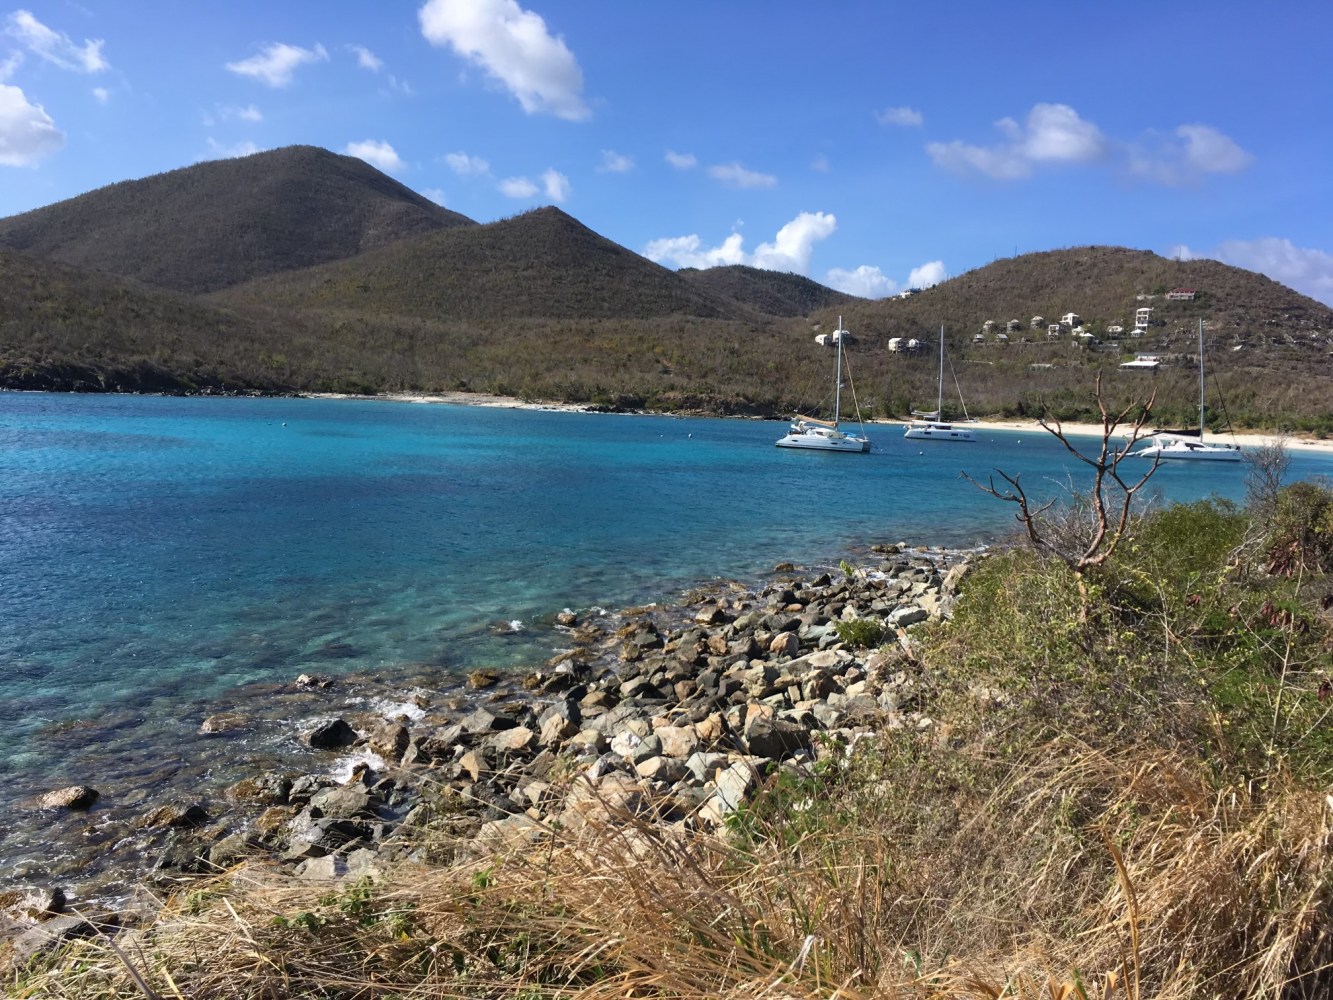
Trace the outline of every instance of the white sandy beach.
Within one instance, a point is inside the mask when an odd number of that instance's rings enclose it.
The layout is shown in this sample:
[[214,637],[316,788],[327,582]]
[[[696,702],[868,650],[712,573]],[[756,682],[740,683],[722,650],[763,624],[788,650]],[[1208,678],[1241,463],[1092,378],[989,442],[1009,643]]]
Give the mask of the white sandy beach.
[[[527,401],[514,397],[453,391],[433,394],[388,394],[371,397],[328,393],[308,394],[311,398],[371,399],[415,403],[443,403],[484,407],[579,412],[588,409],[585,405],[568,403]],[[1270,444],[1280,441],[1290,450],[1305,450],[1333,454],[1333,440],[1304,436],[1251,432],[1237,432],[1233,434],[1209,435],[1220,441],[1254,447]],[[982,420],[970,425],[978,429],[1006,431],[1024,430],[1045,433],[1036,420]],[[1074,435],[1101,435],[1101,425],[1086,423],[1061,423],[1063,430]],[[867,423],[889,427],[905,426],[907,422],[899,420],[876,420]],[[1121,435],[1127,428],[1118,430]]]

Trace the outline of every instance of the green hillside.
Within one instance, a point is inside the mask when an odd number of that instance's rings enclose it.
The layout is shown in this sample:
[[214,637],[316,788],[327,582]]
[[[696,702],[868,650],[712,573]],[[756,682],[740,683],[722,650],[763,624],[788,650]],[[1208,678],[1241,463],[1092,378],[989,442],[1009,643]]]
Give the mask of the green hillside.
[[139,180],[125,181],[0,221],[0,246],[178,291],[197,293],[227,287],[259,276],[352,256],[414,234],[475,224],[469,219],[438,206],[362,161],[314,147],[295,146],[238,158],[201,163]]
[[860,301],[857,297],[836,291],[798,274],[770,271],[742,265],[732,265],[703,269],[686,268],[677,272],[697,287],[713,294],[726,296],[768,315],[787,317],[805,316],[817,310],[841,306],[845,304]]
[[264,278],[220,294],[219,301],[261,304],[291,309],[331,308],[373,315],[395,315],[442,321],[465,321],[484,325],[517,318],[558,320],[613,319],[648,320],[678,316],[712,319],[760,319],[759,314],[726,297],[695,286],[677,274],[597,234],[560,210],[549,206],[491,224],[456,228],[403,240],[347,260]]

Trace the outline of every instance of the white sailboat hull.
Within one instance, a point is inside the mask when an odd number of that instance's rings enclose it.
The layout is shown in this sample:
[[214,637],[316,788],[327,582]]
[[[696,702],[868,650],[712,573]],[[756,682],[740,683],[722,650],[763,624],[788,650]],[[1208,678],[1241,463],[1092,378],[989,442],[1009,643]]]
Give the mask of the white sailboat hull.
[[965,442],[975,442],[977,438],[973,429],[948,423],[925,421],[913,421],[908,425],[904,435],[905,439]]
[[1172,436],[1159,435],[1149,439],[1148,445],[1132,453],[1132,457],[1149,458],[1165,461],[1207,461],[1236,462],[1241,460],[1242,454],[1239,446],[1205,444],[1199,440]]
[[807,427],[799,428],[794,424],[790,432],[776,442],[776,447],[842,452],[866,453],[870,451],[870,443],[867,438],[843,432],[835,428],[815,427]]

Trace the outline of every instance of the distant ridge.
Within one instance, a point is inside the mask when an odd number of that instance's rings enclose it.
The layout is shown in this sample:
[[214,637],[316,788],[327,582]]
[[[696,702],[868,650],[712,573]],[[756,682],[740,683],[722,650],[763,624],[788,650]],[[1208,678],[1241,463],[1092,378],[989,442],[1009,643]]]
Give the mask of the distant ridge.
[[367,311],[441,321],[466,320],[485,324],[507,319],[534,318],[554,320],[651,319],[682,315],[710,319],[760,320],[758,313],[728,297],[716,294],[596,233],[557,208],[545,206],[495,223],[457,228],[403,240],[355,258],[257,280],[223,294],[225,301],[298,309],[327,308]]
[[[1202,316],[1215,334],[1243,337],[1293,336],[1333,330],[1333,309],[1258,273],[1206,259],[1174,260],[1146,251],[1107,246],[1089,246],[1033,253],[997,260],[905,299],[886,299],[856,305],[854,312],[861,325],[909,335],[937,330],[942,322],[953,335],[980,333],[985,320],[993,320],[1002,331],[1009,320],[1019,319],[1026,337],[1034,315],[1055,323],[1066,313],[1075,312],[1101,337],[1109,326],[1133,327],[1135,308],[1151,305],[1156,321],[1177,321],[1189,325]],[[1195,299],[1183,302],[1168,301],[1164,293],[1179,288],[1195,290]],[[1044,339],[1044,331],[1038,331],[1034,339]]]
[[767,270],[741,265],[730,265],[704,269],[684,268],[677,272],[697,287],[713,294],[727,296],[760,312],[773,316],[792,317],[806,316],[819,309],[834,307],[864,300],[829,288],[799,274]]
[[178,291],[196,293],[212,291],[265,275],[356,255],[412,235],[476,223],[433,203],[361,160],[309,146],[293,146],[239,158],[205,162],[138,180],[125,181],[0,221],[0,246]]

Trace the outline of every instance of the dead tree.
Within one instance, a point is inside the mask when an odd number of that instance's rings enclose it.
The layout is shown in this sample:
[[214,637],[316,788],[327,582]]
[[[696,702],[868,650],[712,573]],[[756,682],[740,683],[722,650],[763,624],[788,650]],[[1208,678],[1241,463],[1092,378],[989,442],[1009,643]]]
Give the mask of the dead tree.
[[[1078,581],[1080,594],[1086,598],[1085,573],[1109,560],[1128,532],[1134,500],[1158,467],[1161,459],[1154,457],[1145,471],[1130,477],[1121,476],[1121,461],[1130,456],[1133,446],[1147,436],[1144,430],[1155,401],[1155,392],[1141,409],[1134,401],[1118,412],[1110,412],[1103,398],[1100,370],[1095,380],[1095,397],[1101,419],[1101,441],[1096,455],[1086,454],[1070,441],[1060,421],[1045,408],[1038,424],[1062,443],[1073,456],[1093,470],[1093,483],[1086,497],[1092,528],[1078,537],[1057,537],[1043,517],[1056,501],[1036,505],[1021,485],[1021,475],[1010,475],[997,468],[985,486],[965,474],[966,478],[984,492],[1018,507],[1016,516],[1034,547],[1057,558],[1071,570]],[[1114,444],[1112,439],[1121,426],[1129,426],[1122,444]],[[1135,409],[1140,410],[1131,422],[1130,417]],[[997,485],[996,476],[1006,485]]]

